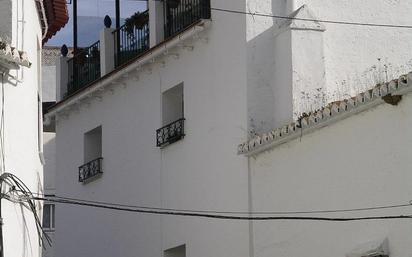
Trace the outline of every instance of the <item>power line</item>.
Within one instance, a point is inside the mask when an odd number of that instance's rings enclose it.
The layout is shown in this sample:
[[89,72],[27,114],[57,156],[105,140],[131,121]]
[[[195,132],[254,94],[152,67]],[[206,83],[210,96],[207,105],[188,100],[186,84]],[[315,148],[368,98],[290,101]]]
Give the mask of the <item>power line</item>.
[[50,199],[38,197],[32,197],[33,200],[47,201],[51,202],[67,204],[72,205],[77,205],[97,208],[121,211],[138,213],[149,214],[163,215],[172,216],[182,216],[197,217],[213,219],[226,220],[254,220],[258,221],[273,220],[287,220],[318,221],[341,222],[359,221],[366,220],[383,220],[406,219],[412,219],[412,215],[381,216],[354,217],[348,218],[315,217],[303,216],[267,216],[263,217],[223,215],[189,212],[167,211],[154,210],[142,209],[136,208],[136,209],[121,207],[109,206],[105,205],[81,202],[72,201],[68,200],[62,200]]
[[[2,187],[7,186],[10,190],[5,194],[0,193],[0,202],[3,198],[14,203],[18,203],[22,206],[29,209],[33,214],[38,236],[39,240],[39,244],[45,246],[45,242],[51,245],[51,240],[49,236],[44,231],[41,223],[40,216],[38,213],[36,204],[33,200],[33,194],[24,182],[16,176],[7,172],[0,175],[0,191],[3,192]],[[0,234],[2,238],[2,227],[0,227]],[[3,251],[3,244],[1,250]],[[1,255],[3,252],[1,252],[0,257]]]
[[229,13],[238,14],[248,15],[262,17],[281,19],[288,20],[294,20],[303,21],[316,22],[330,24],[346,25],[359,26],[380,27],[393,28],[399,28],[412,29],[412,25],[405,25],[385,24],[371,23],[353,22],[343,21],[329,20],[317,19],[301,18],[285,16],[268,14],[255,12],[249,12],[234,10],[219,8],[211,7],[210,10]]
[[[167,211],[188,212],[201,213],[224,214],[254,215],[277,215],[300,214],[309,214],[332,213],[336,213],[353,212],[364,211],[377,210],[392,209],[399,208],[412,207],[412,200],[409,203],[392,205],[380,206],[376,206],[360,208],[345,209],[325,210],[319,210],[297,211],[278,211],[256,212],[228,211],[206,210],[183,209],[167,208],[152,207],[148,206],[136,205],[128,205],[124,204],[114,203],[99,201],[94,201],[75,198],[64,197],[56,196],[47,196],[43,199],[48,199],[52,198],[77,202],[96,204],[101,204],[107,206],[112,206],[132,208],[147,209],[154,210]],[[35,195],[41,196],[41,194],[37,194]]]

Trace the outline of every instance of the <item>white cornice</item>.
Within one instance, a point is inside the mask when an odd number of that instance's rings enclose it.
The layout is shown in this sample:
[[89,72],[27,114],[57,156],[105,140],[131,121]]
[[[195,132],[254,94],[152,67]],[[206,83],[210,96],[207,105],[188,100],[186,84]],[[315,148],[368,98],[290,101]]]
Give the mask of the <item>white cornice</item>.
[[253,156],[259,153],[310,133],[360,112],[364,111],[385,102],[384,97],[401,96],[412,91],[412,72],[397,79],[385,84],[375,86],[374,88],[361,93],[354,97],[331,103],[327,105],[320,110],[307,114],[298,121],[293,122],[282,127],[255,137],[243,143],[238,146],[238,154],[249,156]]

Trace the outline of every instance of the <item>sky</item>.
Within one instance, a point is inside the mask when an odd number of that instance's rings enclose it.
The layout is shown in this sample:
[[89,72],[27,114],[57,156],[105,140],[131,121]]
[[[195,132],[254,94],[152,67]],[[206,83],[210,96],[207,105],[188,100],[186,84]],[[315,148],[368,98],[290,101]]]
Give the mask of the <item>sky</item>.
[[[112,17],[112,27],[115,23],[115,0],[77,0],[78,6],[78,44],[81,48],[87,46],[99,40],[99,36],[100,30],[104,27],[103,22],[105,15],[108,15]],[[67,25],[61,30],[51,39],[47,42],[46,46],[55,46],[60,47],[65,43],[68,47],[73,46],[72,4],[68,5],[70,19]],[[137,11],[142,11],[147,9],[147,1],[127,0],[120,0],[121,16],[122,20],[129,17]],[[68,4],[71,1],[67,0]]]

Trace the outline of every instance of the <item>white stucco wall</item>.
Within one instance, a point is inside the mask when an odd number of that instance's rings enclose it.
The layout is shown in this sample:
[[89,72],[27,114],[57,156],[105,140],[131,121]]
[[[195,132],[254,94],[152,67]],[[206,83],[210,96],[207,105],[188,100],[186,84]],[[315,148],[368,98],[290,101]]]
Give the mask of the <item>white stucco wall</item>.
[[43,144],[45,164],[44,167],[44,186],[45,194],[54,194],[55,186],[56,159],[56,147],[55,140],[56,134],[52,132],[44,132],[43,135]]
[[[39,155],[38,128],[38,92],[40,77],[40,65],[41,31],[35,1],[20,0],[10,1],[0,1],[0,11],[8,14],[0,15],[1,19],[0,27],[11,25],[10,30],[11,44],[21,50],[27,52],[28,58],[32,63],[31,68],[22,68],[19,72],[11,71],[10,74],[17,77],[21,82],[10,79],[4,78],[4,105],[5,171],[16,175],[35,193],[41,193],[42,189],[43,173]],[[2,199],[2,212],[4,223],[3,229],[5,256],[10,257],[37,257],[40,253],[37,234],[32,213],[19,205]]]
[[0,20],[1,24],[0,33],[0,37],[4,40],[8,40],[10,44],[12,33],[12,14],[11,10],[12,6],[12,0],[2,0],[1,3],[2,8],[0,10]]
[[[282,126],[286,119],[291,120],[298,117],[300,113],[317,108],[314,99],[320,96],[318,92],[302,91],[301,81],[311,81],[312,85],[320,84],[319,88],[325,87],[325,91],[321,92],[322,100],[328,102],[348,97],[372,87],[377,83],[395,78],[411,69],[411,55],[408,43],[412,37],[408,29],[400,28],[389,28],[332,24],[323,23],[326,30],[323,34],[323,42],[308,41],[312,30],[302,30],[295,33],[303,37],[303,41],[298,37],[288,43],[279,36],[279,29],[286,20],[248,15],[247,22],[248,64],[248,96],[249,130],[251,134],[265,132],[276,127]],[[275,0],[271,1],[247,0],[247,11],[268,14],[287,16],[305,4],[313,14],[315,19],[325,20],[402,25],[412,24],[409,14],[412,8],[412,4],[407,1],[393,0],[375,1],[371,0],[363,1],[340,1],[327,4],[320,0]],[[324,76],[320,77],[318,82],[309,77],[313,75],[312,68],[316,65],[306,65],[306,70],[299,61],[292,62],[283,54],[293,48],[292,54],[298,52],[302,59],[313,59],[313,49],[323,48],[324,58],[324,63],[320,65],[325,67]],[[279,66],[290,71],[279,73]],[[292,104],[296,105],[292,110],[288,109]],[[312,22],[306,22],[307,26]],[[289,98],[292,92],[293,98]],[[308,97],[302,97],[305,93]],[[291,71],[294,75],[290,76]]]
[[56,101],[56,66],[50,66],[42,65],[42,84],[43,102],[51,102]]
[[[409,203],[412,190],[409,183],[411,179],[410,146],[412,138],[408,132],[412,122],[411,108],[412,104],[412,95],[406,95],[398,106],[394,106],[383,104],[363,113],[358,114],[307,135],[250,158],[251,168],[251,185],[253,211],[299,211],[348,209]],[[411,253],[412,240],[409,235],[412,228],[409,220],[382,220],[378,221],[358,221],[345,223],[304,221],[270,221],[254,222],[255,257],[272,256],[344,256],[359,245],[367,242],[389,238],[390,257],[407,256]],[[411,207],[382,210],[341,213],[317,214],[303,214],[300,216],[347,217],[380,216],[410,214]]]
[[[186,45],[195,45],[192,52],[186,47],[172,50],[179,53],[179,59],[168,57],[164,68],[159,64],[151,64],[151,72],[145,68],[138,72],[134,72],[112,87],[113,91],[103,91],[101,100],[94,98],[89,99],[89,104],[79,104],[79,110],[68,111],[68,117],[58,116],[56,145],[57,149],[56,195],[85,199],[168,208],[192,209],[247,210],[247,159],[237,155],[235,145],[246,136],[247,123],[246,110],[246,86],[245,17],[215,13],[213,19],[212,26],[199,36],[209,40],[189,40]],[[246,256],[249,252],[249,228],[247,223],[190,218],[165,217],[99,210],[84,207],[58,205],[56,212],[56,252],[60,257],[79,256],[138,256],[161,257],[164,251],[186,243],[187,256]],[[155,130],[162,127],[161,93],[184,81],[185,138],[163,149],[156,148]],[[83,164],[83,133],[102,125],[103,158],[104,174],[94,181],[84,185],[78,182],[78,166]],[[238,0],[212,2],[225,8],[245,8]],[[140,76],[137,82],[132,75]],[[127,83],[125,88],[120,82]]]
[[[56,134],[52,132],[43,132],[43,141],[44,161],[45,161],[44,165],[44,169],[43,186],[45,195],[55,195],[55,183],[56,161],[56,145],[55,140]],[[49,237],[50,237],[52,241],[52,245],[45,245],[45,247],[42,251],[42,257],[55,257],[54,251],[54,247],[55,239],[53,230],[48,230],[47,233]]]
[[[337,132],[325,127],[316,142],[309,141],[318,134],[306,136],[300,142],[293,142],[250,160],[251,170],[249,182],[247,171],[248,164],[246,158],[236,155],[236,145],[246,139],[247,135],[272,129],[291,119],[300,107],[314,108],[305,99],[299,98],[309,78],[311,91],[317,88],[317,80],[324,90],[325,102],[352,94],[372,86],[382,78],[382,69],[373,66],[379,58],[393,64],[390,77],[397,75],[408,66],[409,61],[407,43],[410,36],[405,29],[377,29],[326,24],[321,37],[314,35],[313,29],[290,31],[280,20],[255,16],[213,12],[211,27],[201,35],[209,40],[193,40],[194,50],[179,49],[179,59],[168,58],[164,66],[154,64],[124,78],[98,97],[92,97],[58,116],[56,145],[57,149],[56,195],[118,203],[182,209],[235,211],[262,210],[353,207],[384,202],[392,200],[386,186],[381,185],[389,176],[382,169],[376,178],[369,160],[377,154],[387,157],[388,152],[376,145],[385,133],[376,129],[387,115],[367,118],[369,122],[375,122],[373,133],[353,122],[340,129],[341,137],[333,137]],[[399,240],[408,227],[400,227],[397,222],[389,222],[380,227],[372,222],[365,225],[354,224],[344,227],[332,224],[277,222],[258,223],[217,221],[193,218],[176,218],[122,213],[76,206],[57,205],[56,250],[61,257],[86,256],[161,256],[163,251],[186,243],[187,256],[291,256],[299,254],[323,255],[330,254],[341,256],[364,241],[368,241],[387,234],[391,242],[396,239],[394,257],[400,257],[407,242]],[[288,15],[305,3],[316,18],[325,19],[387,23],[410,23],[406,14],[412,5],[405,2],[346,1],[327,5],[321,1],[304,1],[213,0],[211,5],[225,9]],[[155,130],[162,126],[161,103],[162,93],[184,81],[184,106],[186,138],[161,150],[155,147]],[[104,174],[94,181],[85,185],[78,183],[78,166],[83,164],[83,133],[102,125],[102,149]],[[352,146],[365,139],[363,152],[352,151]],[[380,112],[390,112],[395,107],[379,106]],[[338,124],[344,124],[373,113],[373,111]],[[359,181],[364,181],[369,191],[360,188]],[[393,177],[389,184],[397,185],[399,177]],[[333,242],[329,230],[341,241]],[[314,74],[319,66],[326,72]],[[352,165],[361,169],[346,171]],[[326,188],[332,190],[330,194],[322,194]],[[382,156],[378,162],[386,168]],[[300,173],[292,177],[290,170]],[[310,61],[316,58],[316,68]],[[314,175],[306,174],[307,167]],[[375,195],[375,187],[382,191]],[[354,189],[345,194],[348,187]]]

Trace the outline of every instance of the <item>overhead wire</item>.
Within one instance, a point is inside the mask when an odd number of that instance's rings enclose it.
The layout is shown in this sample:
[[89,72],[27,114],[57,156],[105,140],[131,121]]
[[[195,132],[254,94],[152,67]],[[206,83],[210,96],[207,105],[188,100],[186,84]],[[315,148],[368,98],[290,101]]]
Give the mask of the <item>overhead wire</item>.
[[271,214],[276,215],[299,214],[309,214],[332,213],[338,213],[353,212],[366,211],[377,210],[392,209],[399,208],[412,207],[412,199],[409,203],[386,205],[364,207],[362,208],[343,209],[315,210],[293,211],[259,211],[255,212],[235,211],[202,210],[187,209],[165,208],[155,207],[139,205],[131,205],[116,203],[100,201],[95,201],[76,198],[65,197],[59,196],[47,196],[40,194],[33,193],[34,195],[41,196],[45,196],[44,199],[49,199],[66,200],[70,201],[87,203],[107,205],[112,206],[132,208],[148,209],[153,210],[167,211],[190,212],[202,213],[225,214],[230,214],[253,215],[269,215]]
[[0,188],[5,184],[9,185],[10,189],[6,194],[2,194],[1,197],[14,203],[20,203],[24,207],[28,209],[32,212],[35,222],[37,232],[39,240],[39,244],[40,244],[44,247],[46,242],[51,246],[51,238],[47,235],[43,229],[41,220],[40,219],[40,215],[38,215],[36,203],[33,199],[33,195],[30,190],[24,182],[16,176],[10,173],[4,173],[0,175]]
[[250,12],[235,10],[228,9],[222,8],[210,7],[210,10],[229,13],[246,15],[262,17],[273,18],[287,20],[293,20],[313,22],[323,23],[330,24],[347,25],[356,26],[381,27],[392,28],[397,28],[412,29],[412,25],[403,25],[391,24],[369,23],[359,22],[341,21],[325,19],[318,19],[302,18],[286,16],[269,14],[268,13]]
[[307,216],[252,216],[248,215],[242,216],[204,213],[194,212],[170,211],[154,210],[138,208],[130,208],[115,206],[111,206],[102,204],[98,204],[75,201],[59,199],[55,199],[38,197],[33,197],[32,200],[46,201],[71,205],[75,205],[106,209],[120,211],[139,213],[146,214],[151,214],[173,216],[182,216],[197,217],[213,219],[226,220],[254,220],[258,221],[271,220],[310,220],[314,221],[347,222],[351,221],[374,220],[382,220],[405,219],[412,219],[412,215],[402,215],[380,216],[373,216],[351,217],[329,217]]

